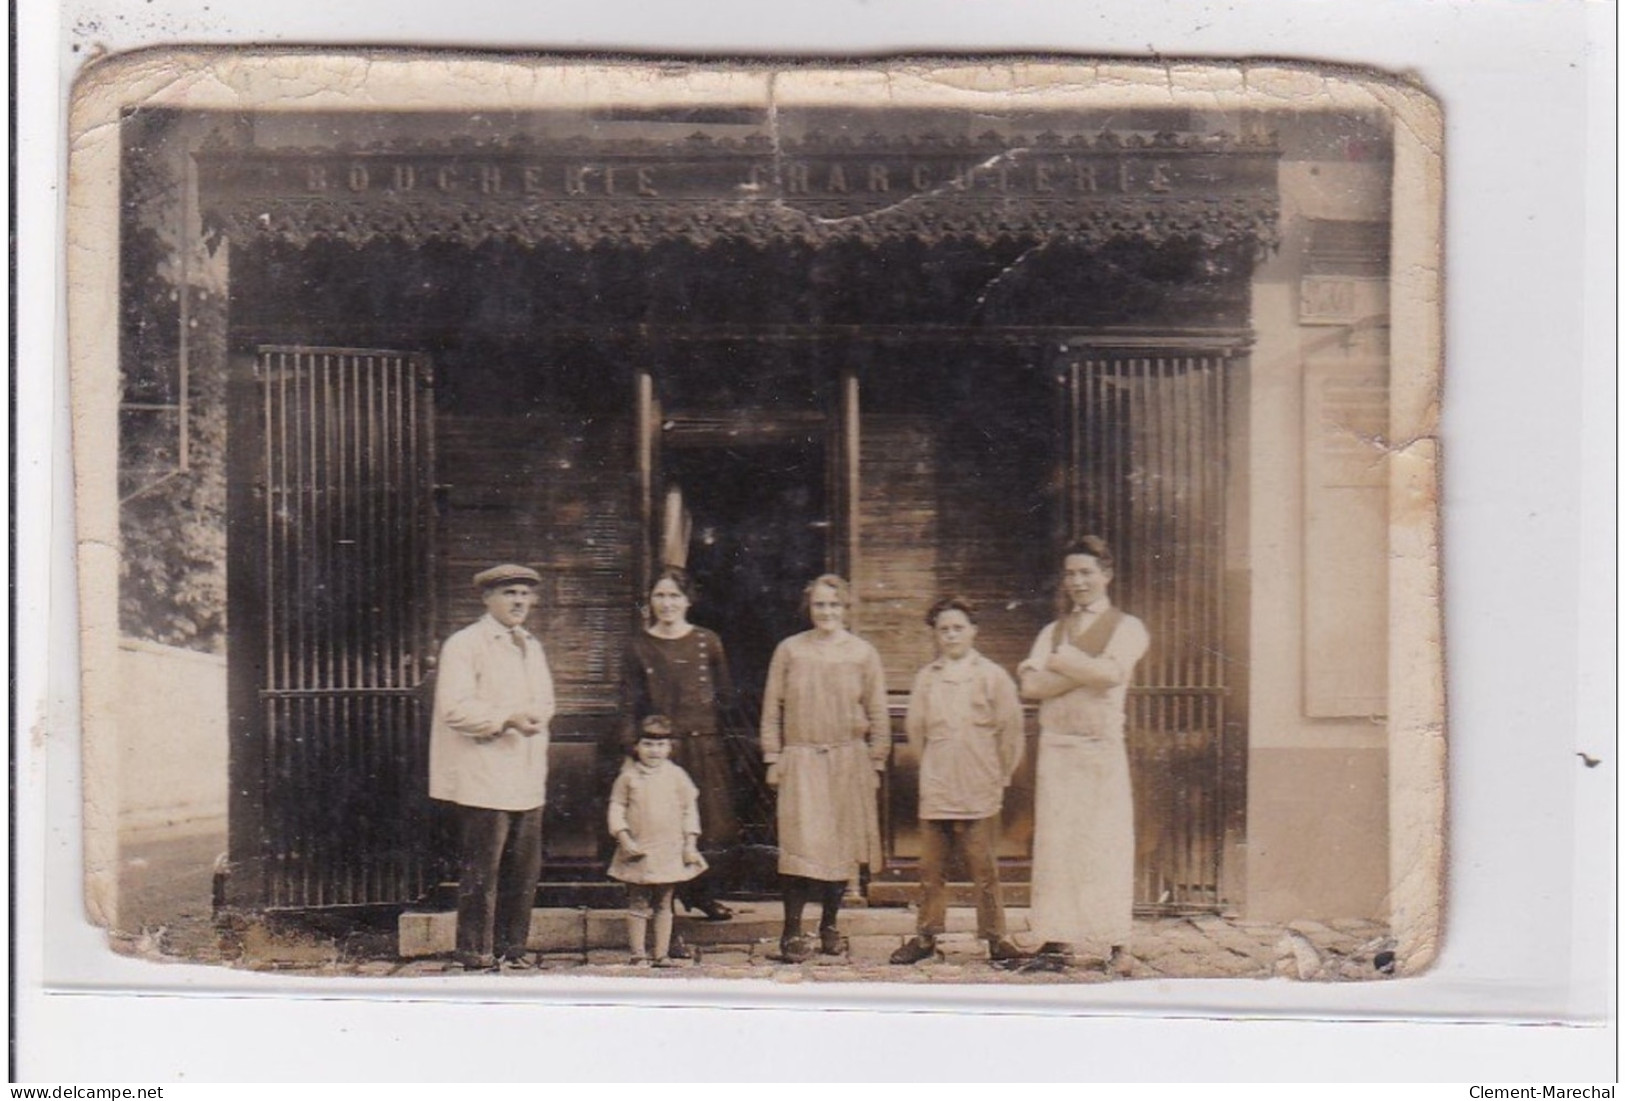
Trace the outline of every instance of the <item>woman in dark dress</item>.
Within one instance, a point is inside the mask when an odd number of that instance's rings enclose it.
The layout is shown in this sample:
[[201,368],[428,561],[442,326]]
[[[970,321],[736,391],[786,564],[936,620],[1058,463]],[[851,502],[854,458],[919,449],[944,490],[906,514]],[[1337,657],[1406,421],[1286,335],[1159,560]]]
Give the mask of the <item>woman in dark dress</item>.
[[715,898],[716,884],[726,880],[739,835],[731,769],[724,739],[722,716],[734,693],[723,645],[715,633],[686,619],[691,603],[691,584],[683,570],[667,567],[657,574],[648,594],[651,622],[631,639],[623,663],[622,711],[623,737],[635,740],[642,720],[653,713],[667,716],[674,730],[672,759],[688,773],[699,789],[701,850],[711,871],[684,884],[677,897],[687,910],[700,912],[713,921],[729,920],[734,912]]

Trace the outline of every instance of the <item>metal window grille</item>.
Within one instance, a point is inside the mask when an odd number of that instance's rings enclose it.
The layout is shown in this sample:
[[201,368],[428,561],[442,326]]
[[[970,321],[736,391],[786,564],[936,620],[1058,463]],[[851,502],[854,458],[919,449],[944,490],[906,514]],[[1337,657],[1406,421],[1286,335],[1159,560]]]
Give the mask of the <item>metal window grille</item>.
[[1102,534],[1117,556],[1114,601],[1145,622],[1152,644],[1137,670],[1128,705],[1128,741],[1136,805],[1136,903],[1155,910],[1210,909],[1221,906],[1225,784],[1226,683],[1224,573],[1227,443],[1225,380],[1228,358],[1216,354],[1085,358],[1071,364],[1074,532]]
[[428,675],[432,642],[432,409],[428,361],[399,353],[307,348],[271,348],[260,351],[257,368],[262,404],[260,579],[263,585],[264,627],[259,750],[263,753],[263,898],[270,907],[327,906],[410,900],[432,885],[430,813],[426,790]]

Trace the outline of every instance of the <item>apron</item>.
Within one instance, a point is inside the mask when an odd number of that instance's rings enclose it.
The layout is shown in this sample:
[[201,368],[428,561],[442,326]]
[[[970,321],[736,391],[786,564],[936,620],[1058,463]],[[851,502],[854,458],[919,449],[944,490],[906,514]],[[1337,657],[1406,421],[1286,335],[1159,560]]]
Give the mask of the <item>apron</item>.
[[[1135,859],[1132,792],[1124,733],[1123,697],[1127,686],[1110,689],[1079,687],[1041,708],[1037,769],[1030,926],[1036,936],[1102,954],[1114,946],[1128,944],[1132,928]],[[1104,652],[1124,614],[1111,606],[1072,644],[1095,658]],[[1063,622],[1052,629],[1056,649],[1061,645]]]

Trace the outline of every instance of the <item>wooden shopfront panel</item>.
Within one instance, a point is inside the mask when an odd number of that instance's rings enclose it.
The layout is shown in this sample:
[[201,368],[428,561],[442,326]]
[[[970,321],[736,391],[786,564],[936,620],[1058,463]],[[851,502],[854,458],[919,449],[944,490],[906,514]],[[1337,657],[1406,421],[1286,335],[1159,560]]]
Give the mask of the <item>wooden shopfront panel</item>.
[[613,776],[620,662],[636,607],[636,554],[640,534],[632,469],[634,421],[630,378],[578,353],[545,363],[523,348],[482,348],[451,356],[444,372],[464,371],[462,383],[444,386],[438,418],[439,589],[446,594],[437,626],[441,639],[485,613],[470,578],[486,565],[511,561],[531,566],[543,576],[538,606],[528,625],[543,642],[555,683],[559,711],[552,725],[547,816],[543,831],[548,879],[597,879],[603,874],[604,803]]
[[[1054,392],[1041,366],[1041,349],[966,345],[925,348],[892,356],[885,367],[876,365],[862,376],[856,585],[860,598],[856,627],[881,653],[892,701],[894,745],[882,806],[888,868],[877,876],[870,895],[879,902],[902,899],[888,884],[912,880],[918,855],[918,757],[902,737],[902,719],[915,672],[935,655],[924,614],[937,597],[958,593],[979,608],[977,649],[1012,673],[1052,610],[1051,557],[1058,517],[1052,488]],[[999,851],[1013,879],[1022,879],[1031,844],[1035,728],[1030,728],[1028,751],[1005,800]]]

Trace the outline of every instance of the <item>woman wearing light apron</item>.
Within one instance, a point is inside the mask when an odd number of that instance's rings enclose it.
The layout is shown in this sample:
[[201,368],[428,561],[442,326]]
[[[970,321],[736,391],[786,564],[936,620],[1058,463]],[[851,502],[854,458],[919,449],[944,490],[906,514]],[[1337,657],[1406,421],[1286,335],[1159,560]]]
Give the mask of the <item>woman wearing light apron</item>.
[[761,743],[769,785],[776,790],[779,861],[785,913],[779,958],[796,964],[813,955],[813,943],[803,935],[802,916],[808,901],[820,904],[817,951],[836,956],[844,950],[836,920],[848,882],[857,876],[862,863],[878,871],[882,859],[876,795],[891,743],[884,674],[876,648],[846,629],[846,616],[852,601],[847,581],[827,573],[806,586],[805,598],[812,629],[783,640],[774,652],[766,685],[761,722]]

